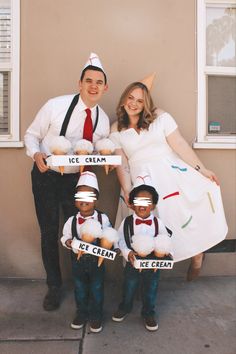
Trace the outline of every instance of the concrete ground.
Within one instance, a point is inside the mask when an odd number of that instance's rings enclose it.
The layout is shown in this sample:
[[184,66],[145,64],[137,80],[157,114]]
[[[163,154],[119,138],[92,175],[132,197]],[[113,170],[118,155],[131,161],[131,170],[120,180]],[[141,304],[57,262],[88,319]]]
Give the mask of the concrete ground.
[[111,320],[112,313],[117,307],[120,297],[120,288],[117,283],[109,282],[106,287],[105,310],[105,319],[103,332],[96,334],[90,333],[88,326],[82,330],[70,330],[70,322],[74,315],[75,309],[72,284],[64,285],[64,294],[61,308],[54,312],[45,312],[42,308],[42,300],[46,290],[45,282],[17,279],[0,279],[0,354],[7,354],[93,354],[134,354],[138,353],[157,354],[236,354],[236,282],[234,277],[202,277],[194,282],[188,283],[182,278],[164,278],[160,281],[159,293],[157,303],[159,328],[157,332],[151,333],[146,330],[140,317],[140,311],[141,303],[137,296],[133,311],[122,323],[116,323]]

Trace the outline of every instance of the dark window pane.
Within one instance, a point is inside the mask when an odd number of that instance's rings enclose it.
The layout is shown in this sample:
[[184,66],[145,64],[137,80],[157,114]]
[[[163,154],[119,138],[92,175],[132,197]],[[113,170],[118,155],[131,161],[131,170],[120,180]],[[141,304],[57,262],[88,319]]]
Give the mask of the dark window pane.
[[0,72],[0,135],[4,135],[9,133],[9,106],[9,73],[7,72]]
[[211,135],[236,135],[236,77],[228,76],[208,76],[208,133]]

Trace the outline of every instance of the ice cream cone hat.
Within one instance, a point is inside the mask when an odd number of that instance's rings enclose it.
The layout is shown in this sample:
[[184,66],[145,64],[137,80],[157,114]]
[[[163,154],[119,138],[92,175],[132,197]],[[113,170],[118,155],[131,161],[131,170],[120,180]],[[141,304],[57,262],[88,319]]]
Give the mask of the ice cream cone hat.
[[150,91],[153,85],[153,84],[156,74],[154,71],[153,73],[141,80],[139,81],[142,83],[147,87],[149,91]]

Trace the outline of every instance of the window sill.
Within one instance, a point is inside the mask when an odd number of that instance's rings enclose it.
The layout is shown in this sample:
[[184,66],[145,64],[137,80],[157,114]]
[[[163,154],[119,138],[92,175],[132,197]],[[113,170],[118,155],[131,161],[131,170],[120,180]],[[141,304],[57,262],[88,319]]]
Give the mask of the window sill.
[[22,141],[0,141],[0,148],[23,148],[24,146],[24,142]]
[[234,143],[224,142],[226,143],[220,142],[192,142],[194,143],[192,145],[194,149],[236,149],[236,144]]

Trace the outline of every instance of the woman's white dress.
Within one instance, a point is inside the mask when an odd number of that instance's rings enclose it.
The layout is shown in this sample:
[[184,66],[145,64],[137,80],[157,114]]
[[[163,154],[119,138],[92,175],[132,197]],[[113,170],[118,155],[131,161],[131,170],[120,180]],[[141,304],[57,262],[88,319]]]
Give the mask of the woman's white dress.
[[225,218],[220,189],[215,182],[212,182],[182,160],[175,154],[166,141],[166,137],[170,134],[177,128],[177,124],[170,114],[166,113],[161,114],[150,126],[148,130],[141,130],[140,135],[132,128],[118,132],[111,133],[110,138],[115,144],[117,149],[122,148],[128,159],[132,183],[134,183],[137,176],[146,174],[150,175],[153,185],[156,189],[159,195],[159,199],[157,207],[158,215],[169,229],[173,232],[172,238],[173,242],[174,258],[175,261],[180,261],[193,256],[210,248],[221,241],[225,238],[228,230]]

